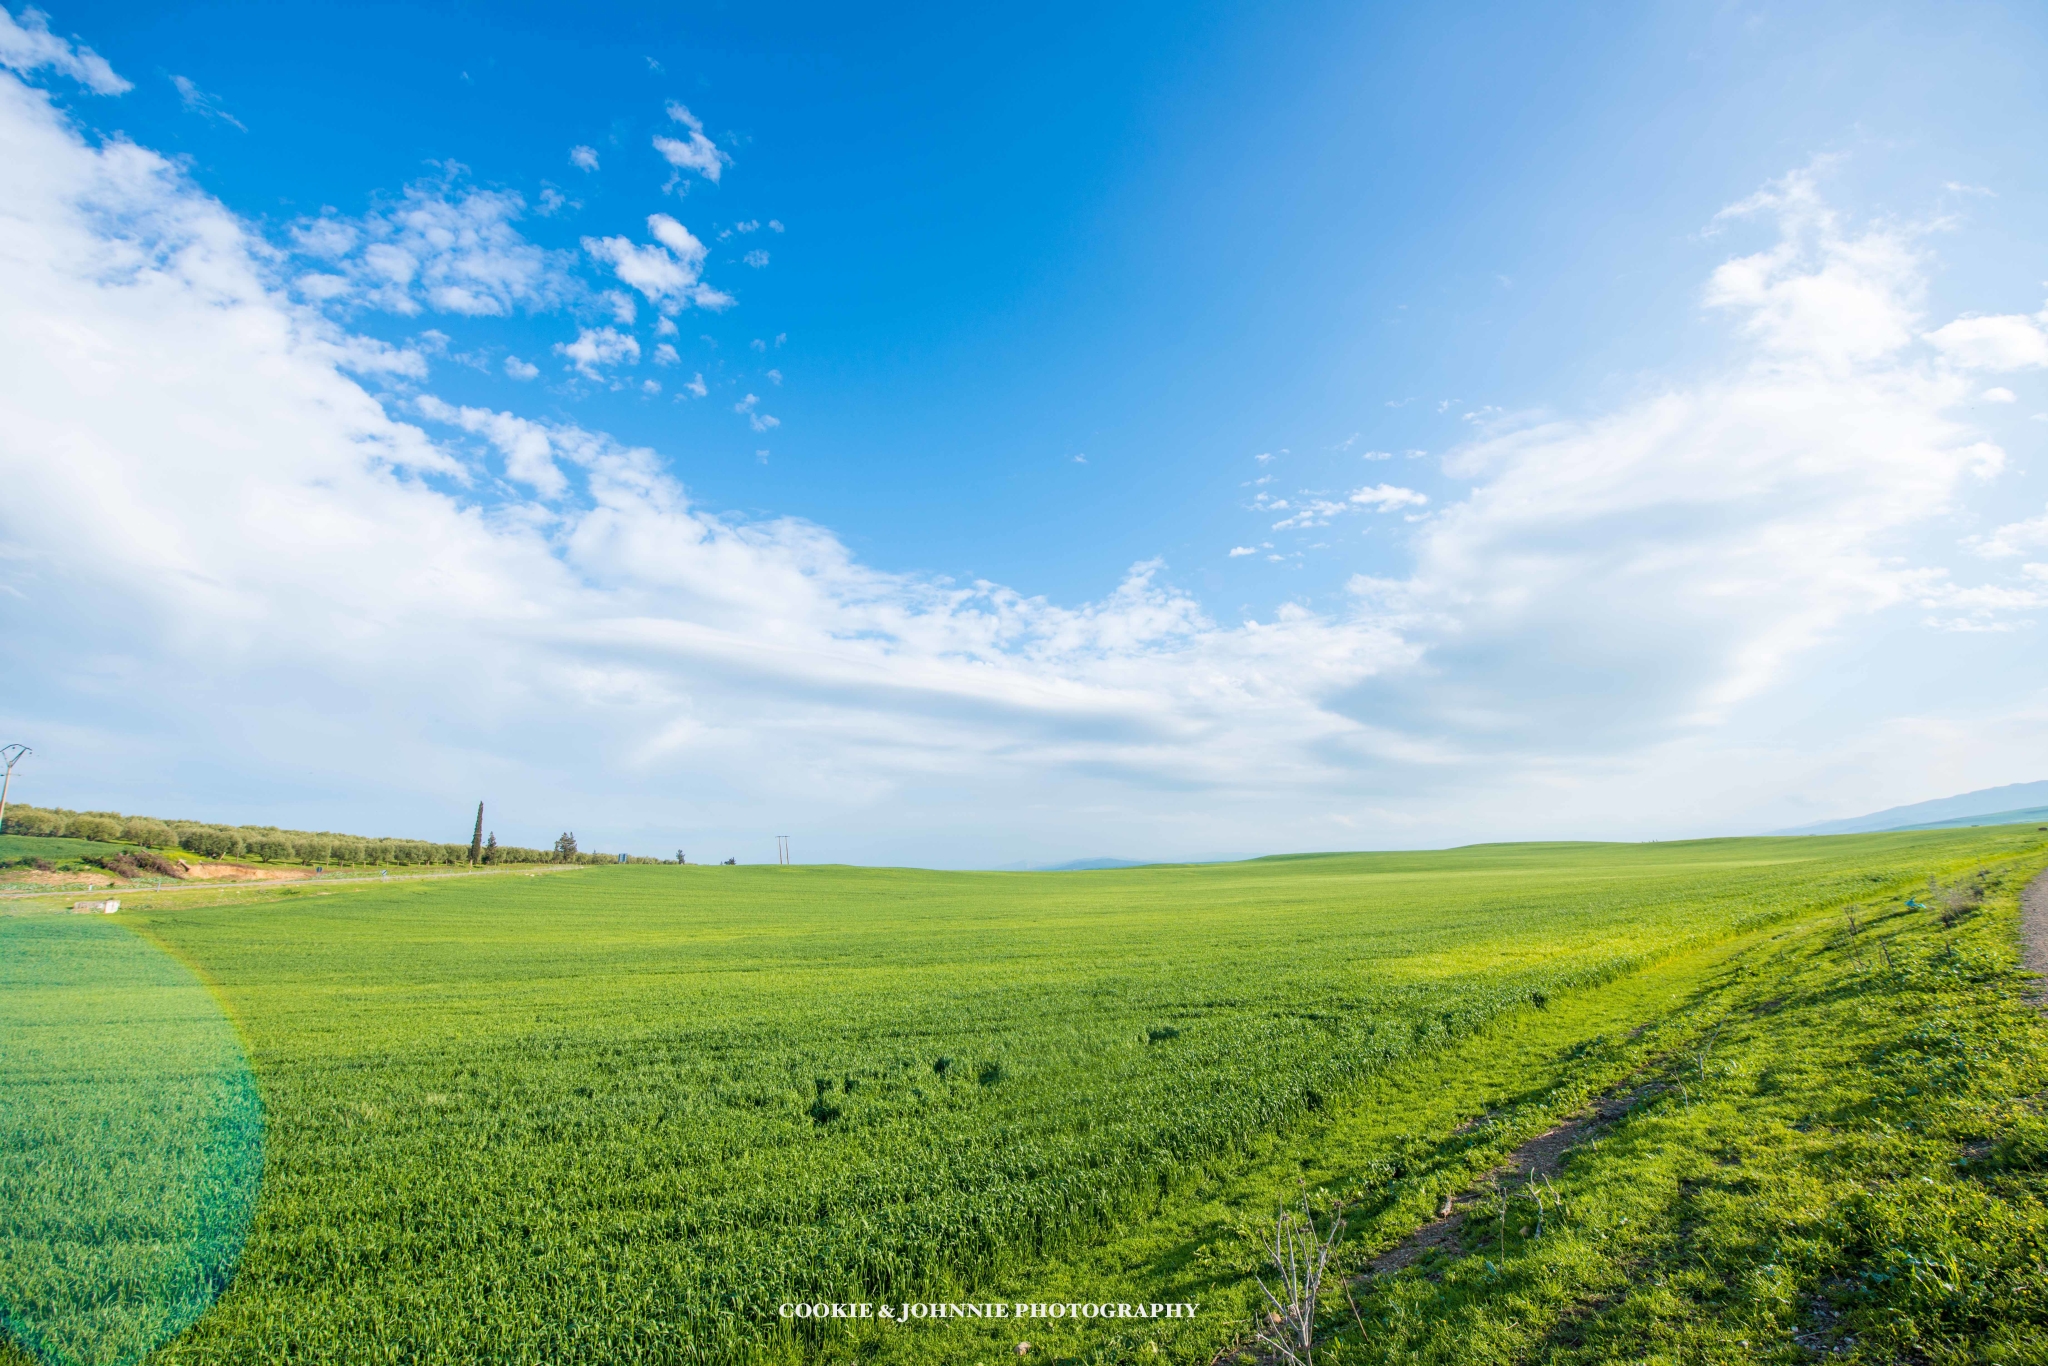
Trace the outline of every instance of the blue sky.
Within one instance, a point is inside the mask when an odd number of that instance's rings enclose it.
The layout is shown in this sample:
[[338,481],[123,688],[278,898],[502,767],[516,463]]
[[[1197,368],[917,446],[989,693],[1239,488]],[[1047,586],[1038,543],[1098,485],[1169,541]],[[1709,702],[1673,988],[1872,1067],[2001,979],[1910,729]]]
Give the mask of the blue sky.
[[[985,864],[1108,853],[1158,857],[1562,835],[1637,838],[1764,828],[2041,775],[2042,438],[2042,16],[2031,6],[1249,7],[850,10],[84,5],[13,16],[1,47],[17,130],[16,306],[0,611],[29,656],[0,720],[38,746],[48,801],[421,833],[470,794],[505,795],[506,836],[662,849],[686,840],[738,854],[794,825],[812,858]],[[126,244],[157,264],[153,290],[91,258]]]

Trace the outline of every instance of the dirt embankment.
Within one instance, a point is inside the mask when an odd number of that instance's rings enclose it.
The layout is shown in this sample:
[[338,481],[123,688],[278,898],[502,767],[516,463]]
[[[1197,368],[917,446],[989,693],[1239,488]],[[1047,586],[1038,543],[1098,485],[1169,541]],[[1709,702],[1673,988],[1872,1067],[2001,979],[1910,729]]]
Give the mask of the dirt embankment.
[[96,888],[117,885],[117,878],[99,871],[83,872],[45,871],[29,868],[0,869],[0,882],[12,886],[36,887],[45,886],[81,887]]
[[187,864],[188,871],[183,876],[193,880],[250,882],[261,881],[302,880],[311,878],[313,874],[310,869],[289,867],[263,868],[224,863]]
[[[0,881],[14,887],[113,888],[149,886],[164,876],[146,868],[131,878],[98,869],[69,871],[60,869],[47,871],[31,868],[0,869]],[[227,863],[192,863],[178,861],[178,871],[170,876],[178,881],[246,883],[310,879],[314,875],[310,869],[287,867],[257,867]]]

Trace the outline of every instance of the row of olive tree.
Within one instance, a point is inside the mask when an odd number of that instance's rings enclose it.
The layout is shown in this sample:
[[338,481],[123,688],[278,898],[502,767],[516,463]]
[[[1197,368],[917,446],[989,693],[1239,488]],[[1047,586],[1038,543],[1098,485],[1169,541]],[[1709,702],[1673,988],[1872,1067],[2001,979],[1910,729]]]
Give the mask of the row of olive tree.
[[[465,865],[470,859],[470,845],[287,830],[264,826],[229,826],[200,822],[128,816],[112,812],[82,812],[11,805],[6,809],[5,834],[70,838],[181,851],[213,859],[239,858],[317,865]],[[616,855],[578,852],[571,837],[564,837],[552,851],[493,844],[484,851],[484,862],[502,864],[615,862]]]

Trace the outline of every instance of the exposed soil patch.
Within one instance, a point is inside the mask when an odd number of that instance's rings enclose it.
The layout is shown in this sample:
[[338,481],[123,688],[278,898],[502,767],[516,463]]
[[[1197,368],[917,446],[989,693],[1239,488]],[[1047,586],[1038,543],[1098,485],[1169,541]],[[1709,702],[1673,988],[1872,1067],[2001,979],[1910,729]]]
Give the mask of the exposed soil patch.
[[0,883],[21,886],[44,886],[87,887],[94,888],[114,885],[115,878],[97,871],[89,872],[41,871],[33,868],[0,870]]
[[1567,1154],[1658,1088],[1652,1083],[1632,1089],[1609,1094],[1581,1113],[1554,1128],[1523,1143],[1488,1177],[1489,1184],[1476,1184],[1454,1197],[1446,1197],[1437,1217],[1394,1248],[1373,1259],[1369,1265],[1372,1275],[1387,1275],[1417,1262],[1438,1248],[1459,1249],[1459,1232],[1471,1208],[1493,1194],[1491,1180],[1507,1174],[1541,1180],[1560,1175]]
[[2048,1007],[2048,872],[2044,872],[2030,883],[2022,894],[2022,965],[2027,971],[2041,976],[2030,993],[2037,1005]]
[[213,881],[259,881],[304,880],[313,877],[312,870],[300,868],[261,868],[223,863],[189,864],[185,877]]
[[[1650,1082],[1604,1096],[1567,1121],[1523,1143],[1487,1176],[1456,1196],[1446,1196],[1436,1218],[1416,1231],[1399,1245],[1373,1259],[1363,1280],[1394,1273],[1417,1262],[1434,1250],[1446,1249],[1454,1255],[1462,1252],[1460,1236],[1465,1220],[1482,1201],[1492,1197],[1501,1176],[1522,1176],[1539,1180],[1557,1177],[1569,1152],[1627,1113],[1637,1103],[1665,1089],[1662,1083]],[[1283,1358],[1259,1344],[1241,1342],[1222,1349],[1210,1366],[1232,1362],[1276,1366]],[[1461,1124],[1455,1132],[1470,1132],[1498,1112],[1490,1112]]]

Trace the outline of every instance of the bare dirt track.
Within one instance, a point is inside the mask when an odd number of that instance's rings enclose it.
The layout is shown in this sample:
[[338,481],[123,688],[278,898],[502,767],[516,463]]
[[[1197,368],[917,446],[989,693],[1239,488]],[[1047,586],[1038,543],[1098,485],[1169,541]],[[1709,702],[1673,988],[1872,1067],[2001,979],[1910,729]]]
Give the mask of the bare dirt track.
[[2032,992],[2036,1003],[2048,1008],[2048,871],[2033,880],[2024,891],[2022,897],[2022,966],[2028,971],[2042,976]]

